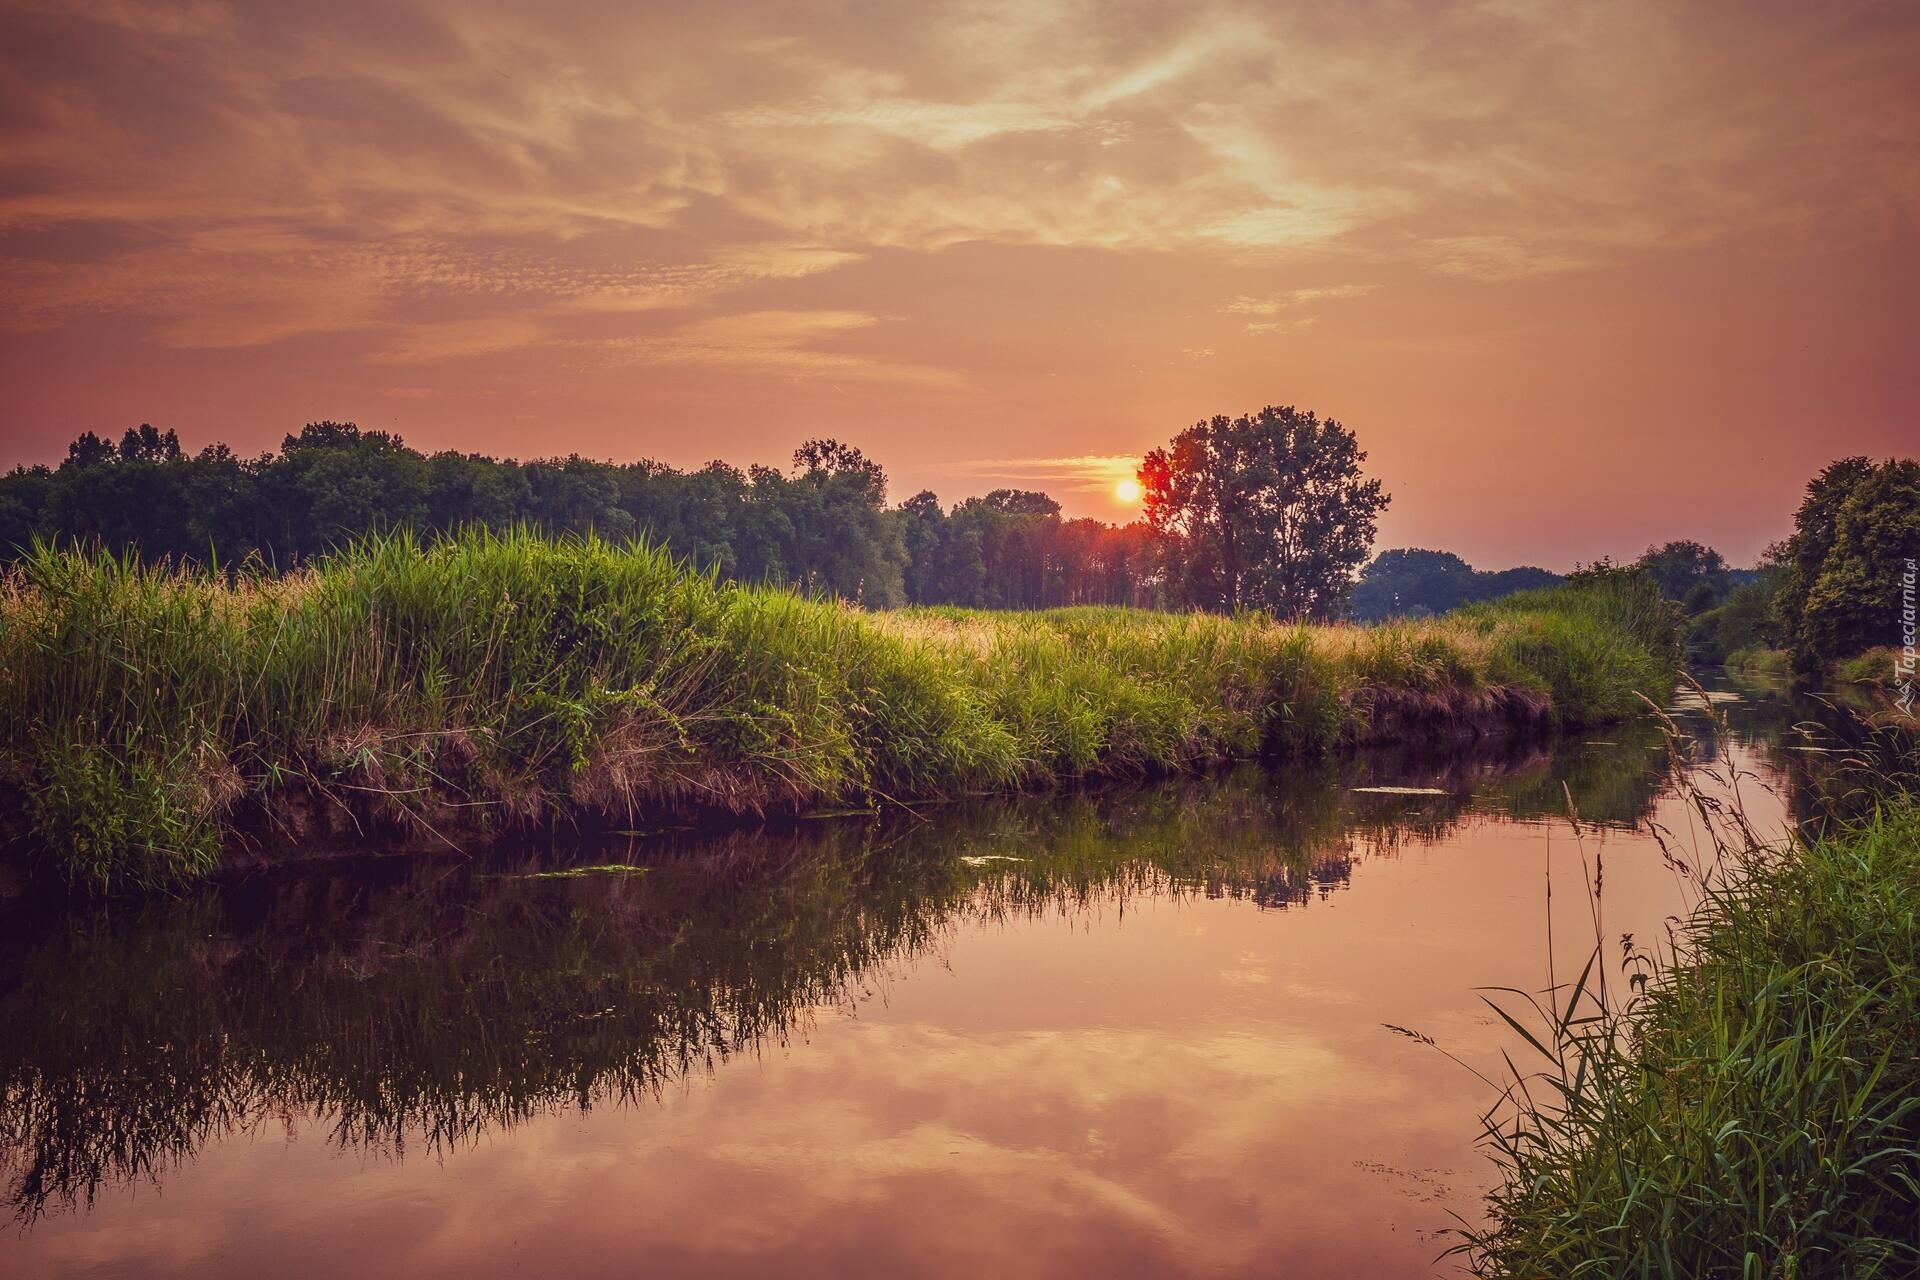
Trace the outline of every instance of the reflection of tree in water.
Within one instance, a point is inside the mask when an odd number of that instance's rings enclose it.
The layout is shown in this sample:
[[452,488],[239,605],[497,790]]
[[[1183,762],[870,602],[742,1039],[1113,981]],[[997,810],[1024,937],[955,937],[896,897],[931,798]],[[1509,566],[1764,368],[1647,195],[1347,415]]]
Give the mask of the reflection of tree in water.
[[1693,705],[1676,717],[1696,760],[1710,764],[1723,762],[1727,745],[1755,747],[1773,769],[1789,815],[1807,831],[1816,832],[1831,823],[1864,817],[1878,806],[1889,785],[1911,791],[1920,777],[1920,743],[1913,721],[1848,696],[1846,691],[1819,694],[1732,681],[1729,701],[1717,690],[1711,715]]
[[[462,862],[387,861],[292,870],[171,900],[91,905],[0,920],[0,1025],[0,1163],[18,1216],[89,1202],[103,1184],[160,1177],[208,1141],[277,1124],[322,1123],[338,1146],[389,1153],[441,1152],[542,1113],[628,1103],[739,1052],[790,1041],[820,1006],[850,1004],[886,964],[920,955],[965,922],[1126,907],[1138,895],[1232,897],[1265,908],[1296,907],[1345,886],[1356,856],[1441,837],[1477,809],[1538,817],[1564,810],[1563,781],[1592,821],[1632,822],[1658,788],[1637,745],[1602,758],[1571,743],[1421,757],[1372,754],[1285,773],[1250,769],[1141,787],[1035,796],[872,819],[824,821],[718,837],[664,836],[625,845]],[[644,872],[541,876],[557,866],[644,862]],[[1384,783],[1438,787],[1443,795],[1356,796],[1351,787]]]

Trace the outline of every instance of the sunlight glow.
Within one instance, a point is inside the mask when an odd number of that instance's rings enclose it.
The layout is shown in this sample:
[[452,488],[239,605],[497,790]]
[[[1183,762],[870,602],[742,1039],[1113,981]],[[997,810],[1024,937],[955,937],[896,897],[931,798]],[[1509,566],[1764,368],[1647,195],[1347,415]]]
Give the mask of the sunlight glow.
[[1131,504],[1139,501],[1142,495],[1142,487],[1135,478],[1123,478],[1115,484],[1114,492],[1117,499],[1122,503]]

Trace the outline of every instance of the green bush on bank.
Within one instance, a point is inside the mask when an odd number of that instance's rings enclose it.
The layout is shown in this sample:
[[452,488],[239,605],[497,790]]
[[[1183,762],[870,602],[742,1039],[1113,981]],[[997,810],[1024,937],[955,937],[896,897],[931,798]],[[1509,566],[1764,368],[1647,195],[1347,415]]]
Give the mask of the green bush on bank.
[[738,813],[974,793],[1095,774],[1175,769],[1262,752],[1309,753],[1406,728],[1384,709],[1418,698],[1426,733],[1489,729],[1491,692],[1523,694],[1561,724],[1593,723],[1633,713],[1637,692],[1665,696],[1678,658],[1671,622],[1649,590],[1628,579],[1578,582],[1478,606],[1453,617],[1373,628],[1292,626],[1263,619],[1089,608],[1025,614],[934,609],[879,613],[716,580],[650,548],[477,531],[424,545],[406,534],[366,541],[291,575],[224,575],[140,564],[134,557],[39,547],[0,581],[0,788],[23,795],[24,837],[37,858],[71,881],[102,889],[162,886],[206,873],[236,828],[300,836],[315,820],[441,834],[586,814],[622,819],[706,811]]

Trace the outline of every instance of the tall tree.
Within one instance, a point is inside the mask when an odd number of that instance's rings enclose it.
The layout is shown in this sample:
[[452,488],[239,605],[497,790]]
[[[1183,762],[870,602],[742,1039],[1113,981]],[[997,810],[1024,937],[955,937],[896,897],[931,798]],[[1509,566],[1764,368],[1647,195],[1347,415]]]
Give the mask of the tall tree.
[[1335,420],[1289,406],[1269,406],[1231,420],[1223,415],[1198,423],[1146,457],[1139,472],[1148,522],[1170,554],[1184,596],[1192,605],[1229,610],[1259,606],[1287,618],[1330,618],[1340,611],[1351,589],[1354,572],[1368,556],[1380,513],[1390,501],[1377,480],[1364,479],[1360,465],[1367,458],[1354,435]]
[[1799,628],[1795,640],[1805,668],[1858,654],[1873,646],[1900,644],[1901,579],[1907,565],[1920,555],[1920,461],[1889,461],[1860,474],[1835,513],[1826,553],[1799,610]]
[[1790,537],[1777,548],[1769,548],[1767,572],[1774,627],[1761,633],[1768,642],[1783,637],[1799,675],[1818,678],[1834,662],[1878,645],[1899,643],[1900,580],[1908,561],[1920,555],[1920,463],[1906,458],[1875,464],[1863,457],[1849,457],[1828,465],[1809,483]]
[[860,450],[829,438],[805,441],[793,454],[795,476],[785,492],[797,551],[789,569],[805,583],[869,605],[883,607],[904,603],[903,570],[906,560],[900,517],[885,507],[885,473],[879,464],[865,457]]
[[1874,468],[1864,455],[1833,461],[1809,482],[1802,502],[1795,515],[1794,530],[1780,550],[1781,577],[1773,601],[1781,627],[1795,651],[1803,655],[1807,652],[1801,645],[1805,606],[1832,547],[1839,509],[1856,487]]

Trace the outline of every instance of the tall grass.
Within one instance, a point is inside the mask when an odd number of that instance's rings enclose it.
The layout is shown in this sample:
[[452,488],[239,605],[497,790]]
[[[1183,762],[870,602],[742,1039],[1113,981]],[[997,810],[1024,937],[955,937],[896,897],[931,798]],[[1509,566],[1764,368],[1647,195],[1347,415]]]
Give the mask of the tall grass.
[[716,580],[647,548],[476,531],[425,546],[405,534],[364,541],[288,577],[144,566],[132,558],[40,546],[0,581],[0,791],[38,865],[97,889],[159,887],[207,873],[237,830],[300,838],[317,830],[404,828],[427,838],[585,814],[619,821],[709,811],[736,813],[959,795],[1093,775],[1183,768],[1258,753],[1318,753],[1354,740],[1494,732],[1546,722],[1591,723],[1630,713],[1635,691],[1664,696],[1678,657],[1670,625],[1627,585],[1599,582],[1512,598],[1453,618],[1375,628],[1286,626],[1263,620],[1086,608],[1028,615],[932,610],[884,614]]
[[1738,802],[1737,775],[1727,772],[1713,794],[1688,781],[1682,790],[1706,839],[1698,852],[1668,848],[1669,861],[1700,889],[1699,905],[1663,951],[1629,953],[1626,992],[1601,985],[1602,954],[1568,987],[1501,1012],[1538,1055],[1535,1072],[1518,1072],[1506,1100],[1489,1116],[1487,1138],[1505,1177],[1491,1198],[1492,1224],[1466,1233],[1461,1247],[1477,1275],[1757,1280],[1920,1275],[1920,809],[1913,803],[1911,774],[1882,777],[1881,802],[1864,818],[1786,843],[1769,843],[1747,822]]

